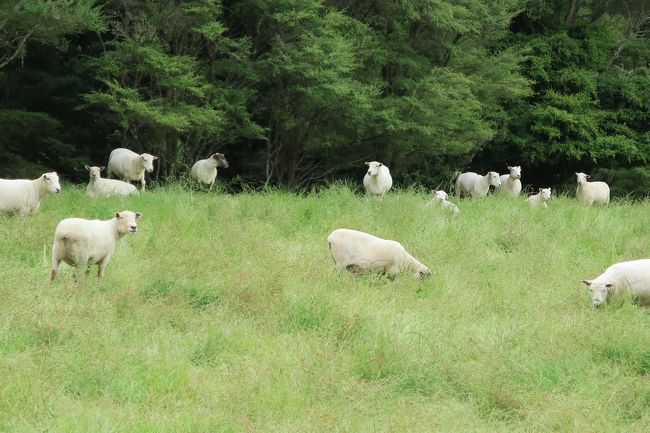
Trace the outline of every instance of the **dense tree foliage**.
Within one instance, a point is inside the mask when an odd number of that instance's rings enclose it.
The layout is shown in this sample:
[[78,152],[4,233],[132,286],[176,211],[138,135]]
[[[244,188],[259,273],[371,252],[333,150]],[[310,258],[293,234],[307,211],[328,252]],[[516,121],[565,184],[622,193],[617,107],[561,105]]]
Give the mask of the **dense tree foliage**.
[[524,181],[556,185],[565,182],[577,168],[623,179],[644,173],[650,143],[650,6],[645,0],[435,0],[159,0],[66,1],[8,0],[0,5],[0,176],[35,176],[43,168],[55,168],[68,177],[81,181],[84,163],[104,164],[110,149],[122,146],[159,155],[158,180],[182,177],[191,163],[218,150],[226,154],[232,166],[222,174],[234,184],[279,184],[295,190],[338,177],[361,177],[364,160],[385,161],[401,184],[417,183],[432,186],[449,181],[457,170],[504,170],[507,163],[524,165]]

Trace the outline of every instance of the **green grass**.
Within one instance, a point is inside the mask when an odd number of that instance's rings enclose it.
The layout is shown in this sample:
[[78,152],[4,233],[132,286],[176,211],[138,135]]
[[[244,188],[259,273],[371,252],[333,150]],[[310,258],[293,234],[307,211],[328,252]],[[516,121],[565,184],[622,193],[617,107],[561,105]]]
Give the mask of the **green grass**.
[[[457,218],[442,209],[424,207],[429,196],[415,191],[395,191],[382,200],[355,194],[343,185],[305,196],[276,192],[229,195],[185,191],[172,187],[129,198],[87,199],[82,188],[65,187],[61,196],[47,196],[34,217],[0,217],[0,432],[628,432],[648,432],[650,416],[650,310],[625,302],[595,310],[580,279],[595,277],[613,262],[650,256],[650,203],[616,202],[608,208],[584,208],[565,196],[552,200],[549,209],[530,210],[524,201],[492,196],[481,200],[460,202],[461,213]],[[50,251],[54,228],[61,218],[75,216],[105,219],[124,208],[142,212],[139,234],[122,239],[102,281],[92,276],[75,285],[70,267],[63,265],[56,283],[49,284]],[[355,228],[398,241],[436,273],[433,278],[418,282],[405,273],[393,282],[380,275],[336,274],[325,239],[331,230],[342,227]]]

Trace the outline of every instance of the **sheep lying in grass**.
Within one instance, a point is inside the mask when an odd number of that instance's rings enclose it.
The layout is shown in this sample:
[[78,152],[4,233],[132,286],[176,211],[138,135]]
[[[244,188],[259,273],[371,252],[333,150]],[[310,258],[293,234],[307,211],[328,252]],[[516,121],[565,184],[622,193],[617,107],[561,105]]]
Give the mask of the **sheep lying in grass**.
[[601,181],[593,182],[588,182],[587,180],[590,176],[580,172],[581,173],[575,173],[577,178],[577,184],[576,197],[578,201],[589,206],[593,204],[601,204],[608,205],[610,198],[610,188],[606,183]]
[[521,178],[521,166],[508,166],[509,174],[504,175],[500,175],[501,189],[507,196],[512,197],[518,197],[522,189]]
[[59,182],[59,178],[56,172],[52,172],[44,174],[37,179],[33,180],[21,179],[0,179],[0,212],[12,213],[17,212],[22,216],[34,213],[39,209],[41,199],[48,193],[58,193],[62,190]]
[[373,161],[364,163],[369,167],[363,181],[364,187],[367,193],[382,195],[386,194],[392,188],[392,178],[390,174],[390,170],[380,162]]
[[432,198],[427,204],[427,206],[433,205],[448,209],[452,211],[456,215],[460,213],[459,208],[453,203],[449,201],[448,196],[446,192],[442,190],[431,190]]
[[228,168],[229,165],[224,155],[220,153],[215,153],[208,158],[197,161],[191,168],[191,177],[201,183],[209,185],[209,190],[212,189],[216,180],[218,167]]
[[399,242],[382,239],[366,233],[349,229],[336,229],[326,238],[337,270],[346,269],[351,272],[358,273],[369,271],[385,271],[390,278],[395,278],[400,271],[410,271],[414,277],[420,278],[430,276],[431,272],[427,267],[411,256]]
[[101,178],[101,172],[106,168],[94,166],[93,167],[85,166],[85,169],[89,171],[90,178],[86,190],[87,195],[91,197],[96,197],[116,195],[126,196],[138,192],[135,186],[126,182],[114,179],[109,179]]
[[463,195],[468,195],[473,198],[478,197],[484,197],[488,194],[490,186],[500,187],[501,183],[498,173],[492,171],[483,176],[473,172],[468,172],[460,174],[456,181],[456,195],[459,199]]
[[551,198],[551,188],[539,188],[538,193],[529,197],[528,197],[527,201],[531,207],[540,207],[547,208],[547,203]]
[[116,212],[114,218],[107,220],[90,220],[79,218],[68,218],[61,221],[56,227],[52,251],[52,260],[51,281],[55,280],[61,260],[75,267],[75,281],[81,268],[94,264],[98,264],[98,278],[103,278],[105,268],[114,253],[116,242],[127,234],[134,234],[137,230],[137,220],[141,217],[140,213],[128,211]]
[[615,296],[626,293],[631,295],[638,304],[645,305],[650,305],[650,259],[641,259],[632,261],[620,262],[609,267],[600,275],[592,280],[582,280],[582,282],[588,286],[594,307],[599,307],[608,299]]

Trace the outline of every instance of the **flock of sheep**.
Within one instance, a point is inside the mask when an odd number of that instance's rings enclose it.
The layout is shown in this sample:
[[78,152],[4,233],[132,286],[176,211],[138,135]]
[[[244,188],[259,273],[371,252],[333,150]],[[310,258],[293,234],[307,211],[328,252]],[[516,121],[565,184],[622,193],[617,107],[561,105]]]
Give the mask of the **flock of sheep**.
[[[137,233],[137,222],[142,213],[125,210],[114,214],[110,220],[91,220],[80,218],[66,218],[56,226],[52,248],[52,261],[51,280],[56,278],[61,260],[74,267],[75,280],[80,270],[85,268],[88,274],[90,264],[98,265],[98,279],[104,276],[105,268],[114,253],[116,242],[125,235]],[[428,277],[433,273],[415,258],[397,241],[383,239],[364,232],[348,229],[336,229],[326,238],[337,270],[345,269],[351,272],[382,271],[392,278],[402,271],[408,271],[418,278]],[[146,153],[139,154],[120,147],[110,153],[107,174],[109,178],[102,178],[101,173],[106,167],[85,166],[90,175],[86,194],[92,197],[116,195],[127,196],[138,191],[131,181],[140,181],[144,192],[146,183],[145,172],[151,173],[157,157]],[[590,289],[593,305],[598,307],[611,295],[624,292],[629,293],[640,303],[650,304],[650,259],[618,263],[611,266],[597,278],[583,281]],[[16,179],[0,179],[0,212],[25,215],[36,212],[43,197],[48,193],[59,193],[61,189],[57,172],[49,172],[34,180]],[[483,176],[473,172],[461,173],[456,180],[456,196],[485,197],[492,185],[510,197],[518,197],[522,190],[520,166],[508,166],[509,174],[500,175],[492,171]],[[606,182],[588,182],[589,175],[576,172],[577,182],[576,199],[587,205],[609,203],[610,193]],[[390,171],[382,162],[366,162],[368,169],[362,181],[367,194],[385,195],[393,186]],[[228,163],[223,154],[215,153],[208,158],[197,161],[190,170],[191,178],[212,188],[216,180],[218,167],[228,168]],[[432,190],[432,200],[427,204],[444,207],[456,214],[460,213],[459,207],[449,201],[447,193],[441,190]],[[538,193],[526,198],[530,206],[546,208],[551,196],[551,188],[540,188]],[[109,179],[112,175],[119,179]]]

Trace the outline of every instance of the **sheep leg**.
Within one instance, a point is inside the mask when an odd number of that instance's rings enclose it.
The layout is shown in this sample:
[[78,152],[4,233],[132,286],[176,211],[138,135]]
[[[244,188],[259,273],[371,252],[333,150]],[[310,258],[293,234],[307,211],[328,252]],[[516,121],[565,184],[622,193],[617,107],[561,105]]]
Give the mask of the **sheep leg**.
[[144,172],[141,179],[140,179],[142,187],[142,191],[144,192],[145,190],[146,180],[145,182],[145,177]]
[[213,187],[215,182],[214,181],[210,183],[209,186],[209,191],[211,191]]
[[105,268],[108,263],[110,259],[110,257],[108,257],[102,260],[97,263],[98,267],[98,279],[100,279],[104,277],[105,272]]
[[359,265],[355,264],[350,264],[346,266],[346,268],[347,270],[352,273],[362,273],[363,270],[362,269]]
[[51,277],[50,279],[52,283],[55,279],[58,273],[59,263],[60,265],[61,260],[57,259],[53,259],[52,264]]

